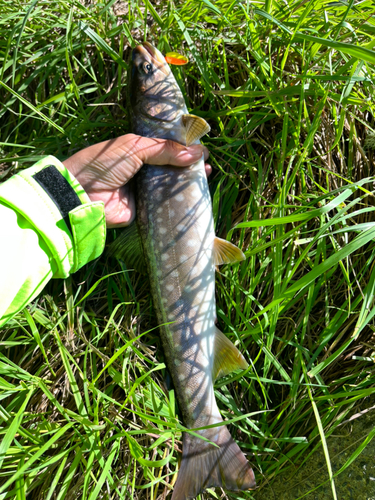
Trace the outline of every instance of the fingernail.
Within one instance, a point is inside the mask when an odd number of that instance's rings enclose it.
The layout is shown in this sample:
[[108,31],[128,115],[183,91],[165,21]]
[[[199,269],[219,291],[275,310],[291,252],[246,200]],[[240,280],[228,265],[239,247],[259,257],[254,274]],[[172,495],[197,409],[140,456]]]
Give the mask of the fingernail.
[[198,145],[193,145],[188,147],[187,149],[190,154],[198,156],[199,154],[199,156],[203,154],[204,149],[203,145],[197,144]]

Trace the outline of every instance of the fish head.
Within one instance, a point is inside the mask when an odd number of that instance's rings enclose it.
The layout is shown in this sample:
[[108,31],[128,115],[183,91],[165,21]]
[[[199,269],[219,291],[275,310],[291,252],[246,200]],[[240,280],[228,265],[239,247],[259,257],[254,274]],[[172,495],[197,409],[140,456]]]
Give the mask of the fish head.
[[[178,120],[184,112],[186,114],[186,108],[183,96],[170,67],[159,50],[146,41],[142,44],[137,46],[132,50],[132,58],[130,63],[129,88],[129,104],[132,116],[133,127],[133,131],[137,133],[145,133],[144,126],[155,130],[165,122],[173,122]],[[142,121],[145,122],[140,126]]]

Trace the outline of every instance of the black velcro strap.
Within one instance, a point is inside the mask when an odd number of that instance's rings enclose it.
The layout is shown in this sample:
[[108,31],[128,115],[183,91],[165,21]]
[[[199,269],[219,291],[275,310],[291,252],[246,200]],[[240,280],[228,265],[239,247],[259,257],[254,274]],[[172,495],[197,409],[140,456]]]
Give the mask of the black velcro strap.
[[82,204],[78,196],[72,187],[55,166],[51,165],[41,170],[33,176],[33,177],[46,192],[56,205],[70,231],[71,231],[71,226],[69,218],[69,212],[78,206]]

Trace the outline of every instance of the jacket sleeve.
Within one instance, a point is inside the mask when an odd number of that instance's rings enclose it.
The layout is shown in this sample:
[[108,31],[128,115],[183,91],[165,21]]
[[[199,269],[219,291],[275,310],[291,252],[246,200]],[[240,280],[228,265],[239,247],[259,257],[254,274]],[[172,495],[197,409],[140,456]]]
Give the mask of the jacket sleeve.
[[0,327],[4,325],[12,316],[37,296],[51,278],[65,278],[88,262],[96,258],[103,252],[106,232],[104,206],[103,202],[91,202],[88,196],[78,182],[59,160],[49,155],[37,163],[32,167],[16,174],[0,186]]

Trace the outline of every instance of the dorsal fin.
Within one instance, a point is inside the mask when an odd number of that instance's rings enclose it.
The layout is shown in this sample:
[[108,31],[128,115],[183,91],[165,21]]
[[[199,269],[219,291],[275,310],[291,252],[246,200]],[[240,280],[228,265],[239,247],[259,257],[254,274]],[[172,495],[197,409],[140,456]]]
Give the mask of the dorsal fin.
[[244,254],[238,247],[231,243],[221,238],[215,237],[214,242],[214,261],[215,265],[219,265],[231,263],[236,263],[245,260],[246,258]]
[[208,123],[202,118],[197,116],[188,114],[184,114],[182,117],[182,121],[186,129],[186,146],[189,146],[206,134],[210,131],[210,127]]

